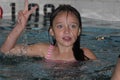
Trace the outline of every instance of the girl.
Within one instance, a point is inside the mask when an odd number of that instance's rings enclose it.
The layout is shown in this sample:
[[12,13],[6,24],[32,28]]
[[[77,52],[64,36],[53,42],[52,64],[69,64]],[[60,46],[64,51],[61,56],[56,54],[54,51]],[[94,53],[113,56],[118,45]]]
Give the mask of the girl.
[[22,32],[25,28],[28,18],[31,13],[36,10],[37,6],[34,7],[30,10],[28,10],[28,0],[25,0],[25,6],[24,10],[19,12],[18,17],[18,22],[15,27],[8,36],[6,40],[2,46],[1,48],[1,52],[6,53],[4,54],[21,55],[34,56],[39,57],[37,56],[43,57],[47,60],[60,61],[65,61],[69,62],[74,61],[83,61],[91,59],[93,60],[97,58],[96,57],[89,49],[85,48],[80,48],[80,36],[82,29],[81,18],[79,13],[76,9],[69,5],[62,5],[57,8],[52,14],[50,18],[50,26],[49,31],[50,35],[54,38],[53,43],[54,44],[46,43],[39,43],[27,46],[21,45],[16,44],[16,42],[18,38]]

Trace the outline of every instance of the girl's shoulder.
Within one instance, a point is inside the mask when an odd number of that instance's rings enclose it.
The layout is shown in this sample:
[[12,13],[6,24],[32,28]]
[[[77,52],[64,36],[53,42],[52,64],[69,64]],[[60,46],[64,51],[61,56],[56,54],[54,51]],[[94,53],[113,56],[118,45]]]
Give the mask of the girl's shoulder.
[[46,47],[50,46],[50,43],[38,43],[34,45],[42,47]]
[[34,56],[35,55],[43,57],[47,54],[48,49],[50,45],[49,43],[38,43],[30,45],[28,47],[28,52],[29,54]]
[[48,43],[38,43],[33,45],[35,46],[35,47],[40,49],[44,51],[45,49],[45,51],[49,48],[50,44]]
[[86,48],[82,48],[83,51],[85,56],[92,60],[97,59],[96,56],[90,49]]

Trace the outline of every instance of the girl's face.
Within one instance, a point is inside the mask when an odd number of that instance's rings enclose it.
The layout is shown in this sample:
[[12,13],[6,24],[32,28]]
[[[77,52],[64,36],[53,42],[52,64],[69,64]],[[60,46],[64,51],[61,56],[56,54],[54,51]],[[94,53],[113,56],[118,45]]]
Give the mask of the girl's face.
[[70,13],[66,12],[62,12],[58,13],[53,22],[53,25],[51,29],[50,28],[50,33],[56,40],[57,45],[58,45],[67,46],[65,47],[69,46],[73,46],[73,45],[80,33],[79,22],[75,15],[73,13],[69,12]]

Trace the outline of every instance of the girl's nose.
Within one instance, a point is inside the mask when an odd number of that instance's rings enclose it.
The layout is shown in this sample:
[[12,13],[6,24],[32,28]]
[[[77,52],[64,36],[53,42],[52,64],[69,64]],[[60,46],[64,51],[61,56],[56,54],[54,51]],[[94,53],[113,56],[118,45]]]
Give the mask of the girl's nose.
[[64,31],[65,33],[69,33],[70,31],[70,30],[69,26],[66,26]]

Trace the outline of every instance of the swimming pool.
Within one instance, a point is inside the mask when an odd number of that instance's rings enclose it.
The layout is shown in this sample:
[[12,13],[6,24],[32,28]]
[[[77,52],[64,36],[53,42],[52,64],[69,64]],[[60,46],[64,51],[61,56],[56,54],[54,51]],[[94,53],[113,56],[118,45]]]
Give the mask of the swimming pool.
[[[42,59],[38,57],[39,58],[34,57],[16,56],[6,56],[1,53],[0,54],[0,80],[110,80],[111,75],[115,64],[117,59],[117,57],[120,52],[120,22],[114,22],[99,20],[84,18],[82,18],[83,25],[83,29],[81,41],[81,46],[90,48],[95,53],[98,58],[98,60],[92,61],[88,61],[76,63],[64,63],[46,62]],[[19,37],[18,43],[31,44],[39,42],[49,42],[48,32],[47,31],[48,27],[43,27],[42,22],[32,24],[32,22],[28,24],[27,28],[23,33],[20,38]],[[6,37],[13,27],[14,23],[9,20],[2,20],[2,21],[0,24],[0,44],[1,46]]]

